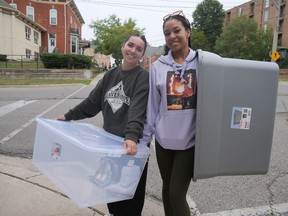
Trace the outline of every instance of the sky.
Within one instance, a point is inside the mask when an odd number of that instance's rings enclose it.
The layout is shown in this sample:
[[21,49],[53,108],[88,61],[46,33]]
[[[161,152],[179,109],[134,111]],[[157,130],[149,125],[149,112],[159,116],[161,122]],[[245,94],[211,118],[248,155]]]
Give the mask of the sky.
[[[182,10],[187,18],[192,22],[192,15],[198,4],[202,2],[202,0],[190,1],[192,0],[121,0],[74,0],[85,22],[85,23],[82,27],[82,39],[91,40],[93,37],[93,30],[88,26],[94,21],[105,19],[114,14],[121,19],[122,24],[130,18],[134,20],[137,28],[144,29],[144,33],[149,44],[156,47],[165,44],[164,37],[162,33],[162,25],[164,16],[179,10]],[[247,2],[250,0],[218,0],[223,5],[224,11]]]

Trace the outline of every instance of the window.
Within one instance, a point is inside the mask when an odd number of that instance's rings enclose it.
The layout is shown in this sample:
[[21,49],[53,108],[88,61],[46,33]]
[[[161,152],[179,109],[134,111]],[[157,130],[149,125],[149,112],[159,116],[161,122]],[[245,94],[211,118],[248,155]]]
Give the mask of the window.
[[250,14],[254,14],[254,6],[255,8],[254,2],[250,4],[249,11]]
[[57,10],[55,9],[50,9],[50,25],[57,25]]
[[240,7],[238,10],[238,16],[242,16],[243,8]]
[[71,50],[71,53],[76,54],[78,53],[78,37],[76,36],[71,36],[70,38],[71,42],[70,46]]
[[283,32],[283,20],[280,20],[279,22],[279,26],[277,31],[279,32]]
[[265,0],[265,8],[268,8],[270,4],[270,1],[269,3],[270,0]]
[[268,22],[269,14],[269,10],[265,10],[264,15],[264,22]]
[[34,43],[37,44],[38,44],[39,38],[39,33],[36,31],[34,31]]
[[285,7],[283,6],[281,6],[280,9],[280,18],[284,18],[285,11]]
[[30,40],[31,36],[31,28],[27,26],[25,26],[25,29],[26,39]]
[[278,34],[277,46],[282,46],[282,34]]
[[39,58],[39,53],[38,52],[34,52],[34,60],[37,61],[41,58]]
[[228,24],[229,23],[231,18],[231,12],[227,12],[226,16],[226,20]]
[[31,55],[31,50],[27,49],[26,48],[25,54],[26,52],[26,59],[30,59]]
[[26,6],[26,16],[33,21],[34,21],[34,8],[31,6]]
[[11,4],[9,5],[15,9],[17,9],[17,4],[15,3],[9,3]]

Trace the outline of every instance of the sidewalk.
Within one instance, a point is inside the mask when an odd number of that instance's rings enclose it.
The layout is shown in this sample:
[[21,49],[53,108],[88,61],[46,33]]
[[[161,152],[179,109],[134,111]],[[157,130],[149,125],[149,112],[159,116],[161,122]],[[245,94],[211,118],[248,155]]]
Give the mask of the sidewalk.
[[[25,159],[0,155],[0,216],[29,216],[33,215],[42,216],[96,216],[104,216],[107,212],[106,204],[87,208],[80,208],[64,195],[58,191],[58,190],[45,176],[34,167],[31,159]],[[143,216],[162,216],[164,215],[162,203],[147,196],[145,201],[145,205],[143,211]]]

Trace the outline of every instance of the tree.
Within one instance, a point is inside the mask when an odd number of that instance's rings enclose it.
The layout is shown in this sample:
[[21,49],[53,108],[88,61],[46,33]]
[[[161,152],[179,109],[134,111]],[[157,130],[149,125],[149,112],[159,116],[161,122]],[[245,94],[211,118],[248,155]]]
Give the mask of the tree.
[[245,59],[266,61],[269,56],[269,51],[271,50],[273,37],[272,30],[269,28],[265,30],[258,29],[258,25],[256,21],[246,16],[242,16],[234,19],[223,31],[223,32],[216,42],[215,52],[224,57]]
[[207,51],[211,51],[211,45],[210,45],[208,40],[203,31],[198,31],[194,30],[192,33],[191,37],[191,41],[192,47],[194,50],[201,49]]
[[94,21],[89,25],[93,30],[95,38],[92,43],[95,47],[95,52],[99,52],[106,55],[110,55],[111,54],[114,59],[116,64],[119,65],[122,61],[121,46],[125,39],[130,35],[136,33],[143,34],[144,29],[140,29],[136,27],[135,21],[130,18],[122,24],[120,19],[115,15],[110,15],[109,18],[100,20]]
[[222,28],[225,16],[225,12],[223,8],[223,5],[217,0],[204,0],[202,3],[198,4],[195,10],[192,15],[193,19],[192,28],[193,30],[197,30],[199,32],[203,31],[211,47],[211,50],[214,46],[217,38],[222,32]]

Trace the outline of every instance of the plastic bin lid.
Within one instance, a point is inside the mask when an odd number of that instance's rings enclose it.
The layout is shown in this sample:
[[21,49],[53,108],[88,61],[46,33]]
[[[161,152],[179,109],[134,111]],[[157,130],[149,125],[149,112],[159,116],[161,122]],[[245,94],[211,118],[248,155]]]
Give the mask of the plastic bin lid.
[[[126,150],[123,147],[124,138],[117,136],[106,131],[102,128],[97,127],[91,124],[73,121],[63,121],[41,118],[37,118],[36,120],[38,124],[43,125],[48,129],[52,131],[60,136],[64,136],[68,140],[80,147],[89,151],[94,151],[101,152],[105,153],[126,154]],[[149,154],[149,149],[146,145],[138,144],[137,147],[137,152],[136,157],[138,156],[145,155]]]

